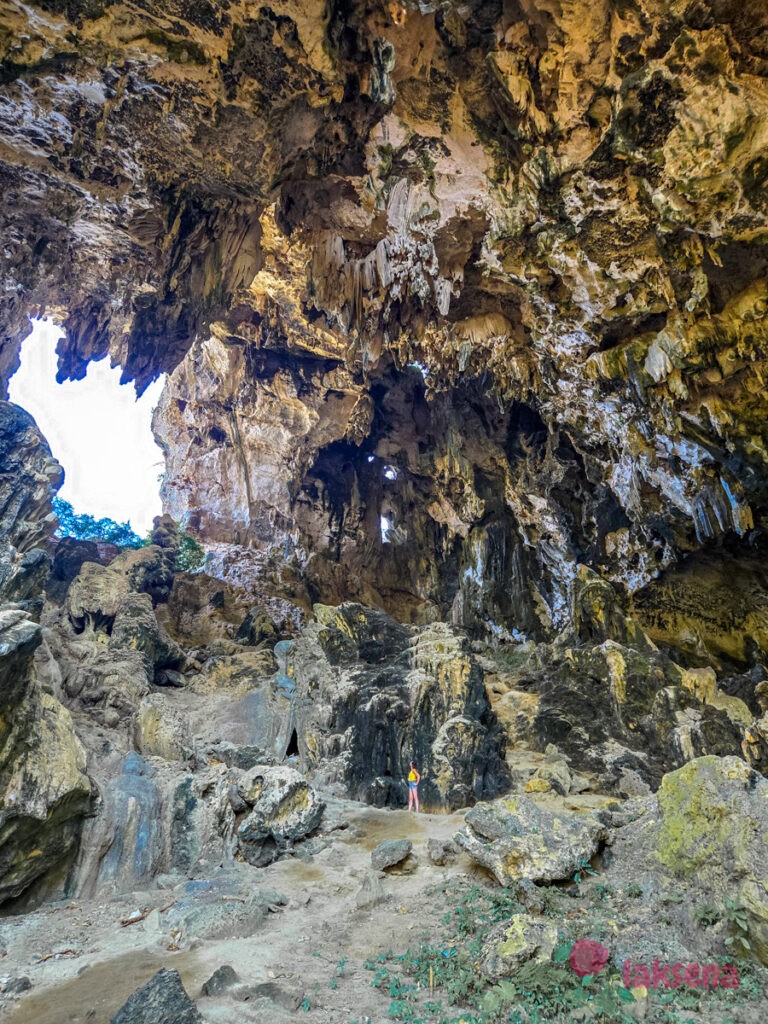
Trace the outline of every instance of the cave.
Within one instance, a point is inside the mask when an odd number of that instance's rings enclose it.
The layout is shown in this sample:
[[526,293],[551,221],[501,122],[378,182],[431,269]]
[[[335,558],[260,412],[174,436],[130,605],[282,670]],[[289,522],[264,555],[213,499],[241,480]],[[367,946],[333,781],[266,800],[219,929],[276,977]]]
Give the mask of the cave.
[[[83,1013],[114,1024],[154,1017],[231,1020],[233,997],[244,1019],[376,1018],[557,1019],[592,1011],[668,1019],[657,987],[628,984],[620,965],[641,955],[745,966],[744,1001],[768,990],[766,817],[768,760],[768,263],[765,142],[768,137],[768,12],[762,0],[439,3],[374,0],[271,4],[33,0],[0,5],[0,681],[0,955],[14,944],[0,983],[0,1013],[43,1024]],[[69,458],[59,429],[90,414],[78,389],[100,373],[117,392],[87,423],[127,491],[114,506],[81,505],[73,489],[92,463],[83,440]],[[664,997],[717,1024],[740,1010],[684,981]],[[143,411],[149,466],[132,478],[133,429],[117,423],[117,396]],[[60,334],[45,370],[27,371],[43,321]],[[117,501],[118,481],[95,469],[96,490]],[[63,503],[93,520],[78,533]],[[472,964],[472,986],[455,983],[460,964]]]
[[297,733],[295,727],[292,731],[285,753],[285,758],[289,758],[295,756],[299,756],[300,752],[299,750]]

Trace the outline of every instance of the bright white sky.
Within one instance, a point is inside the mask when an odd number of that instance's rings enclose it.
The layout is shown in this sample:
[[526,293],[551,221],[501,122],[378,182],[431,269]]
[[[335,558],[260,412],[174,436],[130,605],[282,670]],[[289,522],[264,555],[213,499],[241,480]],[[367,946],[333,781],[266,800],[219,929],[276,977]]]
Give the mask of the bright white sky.
[[164,377],[152,383],[138,401],[132,384],[119,386],[120,368],[110,369],[108,358],[89,364],[86,379],[56,384],[57,358],[54,349],[63,332],[49,321],[33,321],[33,331],[21,347],[21,367],[9,382],[10,400],[27,410],[34,418],[66,474],[59,496],[71,503],[76,513],[111,518],[118,522],[130,521],[135,532],[142,535],[151,528],[153,518],[161,513],[158,478],[164,469],[162,453],[155,443],[150,426],[152,412],[159,399]]

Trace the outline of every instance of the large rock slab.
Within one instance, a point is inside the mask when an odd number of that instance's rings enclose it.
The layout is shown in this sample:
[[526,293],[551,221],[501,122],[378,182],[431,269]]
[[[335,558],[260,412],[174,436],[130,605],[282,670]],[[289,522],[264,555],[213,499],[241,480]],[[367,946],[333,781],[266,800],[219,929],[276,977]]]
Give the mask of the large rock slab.
[[453,838],[469,856],[491,871],[502,886],[510,886],[523,879],[543,882],[568,878],[597,852],[606,835],[605,826],[592,816],[580,816],[555,813],[539,806],[530,798],[521,796],[477,805],[467,813],[464,827]]

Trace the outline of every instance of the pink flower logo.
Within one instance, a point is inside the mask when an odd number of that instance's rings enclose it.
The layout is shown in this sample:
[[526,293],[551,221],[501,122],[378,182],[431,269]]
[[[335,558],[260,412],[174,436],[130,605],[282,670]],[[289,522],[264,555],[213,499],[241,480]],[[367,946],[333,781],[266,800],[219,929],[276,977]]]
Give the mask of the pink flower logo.
[[579,939],[574,943],[569,956],[569,963],[576,974],[580,977],[597,974],[605,967],[609,958],[609,950],[597,942],[586,939]]

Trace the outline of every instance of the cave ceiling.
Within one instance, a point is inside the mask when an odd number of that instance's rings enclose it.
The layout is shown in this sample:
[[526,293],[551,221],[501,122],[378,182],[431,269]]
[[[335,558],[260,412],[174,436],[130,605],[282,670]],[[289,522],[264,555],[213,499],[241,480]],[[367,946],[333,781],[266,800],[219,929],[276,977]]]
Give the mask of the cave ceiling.
[[67,331],[59,347],[59,378],[82,378],[90,360],[108,356],[140,392],[161,372],[170,375],[154,424],[166,455],[165,504],[215,551],[222,575],[272,574],[298,609],[318,600],[359,598],[415,620],[436,616],[545,633],[568,618],[568,583],[583,562],[632,593],[685,555],[726,545],[761,556],[768,497],[765,381],[768,347],[768,12],[762,0],[514,0],[503,3],[373,3],[56,0],[22,3],[0,0],[0,275],[0,379],[6,384],[33,315],[52,315]]

